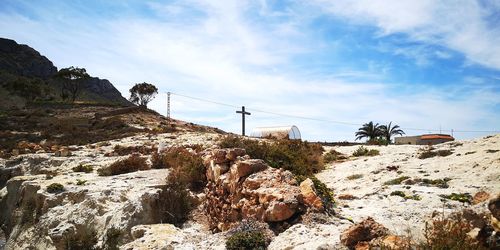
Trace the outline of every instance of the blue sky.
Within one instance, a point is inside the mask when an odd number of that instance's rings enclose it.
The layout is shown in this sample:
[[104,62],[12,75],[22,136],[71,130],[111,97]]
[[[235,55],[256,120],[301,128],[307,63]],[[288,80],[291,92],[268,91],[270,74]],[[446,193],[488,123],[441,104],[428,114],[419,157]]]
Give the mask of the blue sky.
[[[245,105],[253,114],[247,118],[247,128],[293,124],[298,126],[304,138],[310,140],[353,140],[358,126],[342,124],[334,121],[360,124],[370,121],[385,123],[392,121],[407,129],[407,134],[459,130],[500,130],[500,1],[369,1],[328,1],[322,0],[300,1],[201,1],[197,0],[177,1],[22,1],[0,0],[0,35],[31,46],[53,61],[57,67],[77,66],[86,68],[91,75],[108,79],[128,98],[128,89],[135,83],[145,81],[157,85],[161,92],[149,107],[166,114],[166,91],[240,106]],[[197,101],[174,95],[172,99],[172,117],[218,127],[227,131],[240,132],[240,117],[235,112],[235,108]],[[308,120],[257,112],[259,110],[317,119],[324,121]],[[456,138],[471,138],[490,134],[455,132]],[[423,132],[408,128],[423,128]]]

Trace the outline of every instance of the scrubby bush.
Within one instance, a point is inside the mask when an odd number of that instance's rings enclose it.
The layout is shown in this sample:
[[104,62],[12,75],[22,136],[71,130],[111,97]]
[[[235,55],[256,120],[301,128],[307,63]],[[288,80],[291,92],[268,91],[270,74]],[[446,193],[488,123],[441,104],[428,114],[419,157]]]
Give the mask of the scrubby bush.
[[174,147],[159,153],[161,154],[155,153],[152,157],[152,168],[167,168],[171,169],[167,178],[167,183],[170,185],[175,185],[189,188],[195,191],[201,190],[206,185],[206,171],[201,156],[194,152],[182,147]]
[[113,147],[113,152],[120,156],[129,155],[129,154],[138,153],[145,155],[148,155],[155,150],[154,148],[145,146],[144,145],[138,146],[127,146],[115,145],[114,149]]
[[157,199],[154,204],[156,210],[160,212],[155,215],[159,217],[157,217],[157,221],[161,223],[169,223],[177,225],[180,225],[185,222],[188,218],[189,214],[194,207],[194,205],[189,193],[183,186],[177,186],[168,184],[162,188]]
[[441,150],[433,151],[433,147],[429,147],[420,152],[420,153],[418,157],[420,159],[424,159],[431,158],[437,156],[439,156],[444,157],[452,154],[454,152],[450,150]]
[[120,238],[123,232],[119,229],[112,227],[113,228],[109,228],[106,232],[105,244],[105,250],[117,250],[119,249],[118,245],[120,244]]
[[125,159],[119,160],[111,164],[110,166],[104,167],[98,170],[98,174],[102,176],[106,176],[123,174],[137,171],[141,170],[145,170],[149,169],[149,168],[146,162],[146,159],[136,154],[134,154],[129,157]]
[[440,187],[441,188],[447,188],[449,187],[448,183],[451,179],[450,178],[438,179],[425,179],[425,178],[421,180],[421,181],[424,185]]
[[449,195],[439,195],[443,198],[445,198],[451,200],[458,201],[464,203],[471,203],[473,198],[470,194],[466,193],[453,193]]
[[52,193],[56,193],[63,192],[64,190],[64,186],[62,184],[58,183],[53,183],[47,186],[47,192]]
[[355,175],[351,175],[346,178],[349,180],[353,180],[358,179],[363,177],[363,175],[361,174],[353,174]]
[[474,227],[464,218],[463,213],[455,213],[448,217],[443,214],[433,219],[431,223],[427,223],[424,232],[425,242],[421,242],[421,249],[476,249],[474,250],[486,249],[477,241],[469,236],[468,234]]
[[93,166],[89,165],[80,164],[77,166],[72,168],[73,171],[76,172],[80,172],[89,173],[93,171]]
[[402,191],[397,190],[399,191],[394,191],[389,194],[392,196],[398,196],[402,197],[406,199],[421,200],[421,197],[417,195],[407,195]]
[[353,152],[353,156],[357,157],[362,156],[374,156],[379,155],[379,151],[375,149],[370,149],[370,150],[362,146],[361,146],[357,148],[356,151]]
[[84,184],[88,181],[86,180],[77,179],[77,181],[76,185],[80,185],[78,186],[82,185],[86,185]]
[[401,184],[401,182],[405,180],[410,179],[410,177],[408,176],[402,176],[397,178],[384,182],[384,185],[397,185]]
[[318,172],[324,169],[323,157],[322,156],[324,149],[320,144],[307,142],[298,140],[281,140],[263,141],[248,139],[236,136],[226,136],[220,141],[219,146],[222,148],[244,148],[250,157],[263,160],[272,167],[277,168],[282,168],[290,171],[296,175],[303,175],[308,176]]
[[347,156],[333,149],[327,152],[327,153],[323,155],[323,159],[325,163],[329,163],[333,162],[347,159]]
[[260,249],[264,250],[267,246],[264,234],[259,231],[245,231],[243,232],[238,232],[232,235],[227,239],[226,244],[226,249],[231,250],[243,250],[252,249],[260,250]]

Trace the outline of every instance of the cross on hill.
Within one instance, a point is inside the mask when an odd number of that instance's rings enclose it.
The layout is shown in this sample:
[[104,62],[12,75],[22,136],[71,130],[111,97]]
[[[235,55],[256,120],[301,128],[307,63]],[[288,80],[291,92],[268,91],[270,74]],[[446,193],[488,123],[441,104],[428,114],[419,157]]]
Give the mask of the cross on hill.
[[245,106],[242,106],[242,110],[240,111],[236,111],[236,113],[241,113],[242,115],[242,135],[245,136],[245,115],[251,115],[251,113],[245,111]]

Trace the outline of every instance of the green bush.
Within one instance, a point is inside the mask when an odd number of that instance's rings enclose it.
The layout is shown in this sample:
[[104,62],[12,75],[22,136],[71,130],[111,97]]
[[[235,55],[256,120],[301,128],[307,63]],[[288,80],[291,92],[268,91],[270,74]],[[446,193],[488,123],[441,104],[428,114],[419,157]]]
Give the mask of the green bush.
[[274,168],[282,168],[290,171],[294,174],[308,176],[318,172],[324,169],[323,157],[322,157],[324,149],[320,144],[307,142],[298,140],[273,140],[268,142],[243,138],[236,136],[225,136],[219,143],[220,148],[244,148],[250,157],[256,159],[261,159]]
[[76,172],[80,172],[89,173],[93,171],[93,166],[89,165],[78,164],[80,165],[77,166],[72,168],[73,171]]
[[471,203],[473,198],[470,194],[466,193],[453,193],[449,195],[439,195],[443,198],[445,198],[451,200],[458,201],[464,203]]
[[433,179],[435,180],[429,179],[422,179],[421,181],[424,185],[440,187],[441,188],[447,188],[449,187],[448,182],[452,179],[448,178],[443,178],[445,179]]
[[64,186],[62,184],[58,183],[53,183],[48,186],[47,187],[47,192],[52,193],[59,193],[64,191]]
[[325,163],[329,163],[333,162],[347,159],[347,156],[343,155],[342,153],[338,152],[337,151],[332,149],[333,150],[328,151],[327,153],[323,155],[323,159]]
[[98,174],[101,176],[106,176],[123,174],[137,171],[141,170],[145,170],[149,169],[145,158],[143,158],[136,154],[134,154],[129,157],[125,159],[119,160],[113,163],[109,166],[108,167],[104,167],[98,170]]
[[421,200],[421,197],[417,195],[407,195],[402,191],[398,191],[400,190],[391,192],[390,196],[398,196],[402,197],[406,199]]
[[357,148],[356,151],[353,152],[353,156],[357,157],[364,156],[374,156],[379,155],[379,151],[375,149],[372,149],[370,150],[362,146],[361,146]]
[[401,184],[401,182],[405,180],[410,179],[410,177],[408,176],[402,176],[397,178],[384,182],[384,185],[397,185]]
[[252,250],[256,249],[258,250],[262,249],[266,249],[267,246],[265,237],[263,233],[259,231],[244,231],[242,232],[238,232],[232,235],[227,239],[226,244],[226,249],[231,250],[248,250],[252,249]]
[[76,185],[86,185],[84,184],[88,181],[86,180],[77,179],[77,181]]

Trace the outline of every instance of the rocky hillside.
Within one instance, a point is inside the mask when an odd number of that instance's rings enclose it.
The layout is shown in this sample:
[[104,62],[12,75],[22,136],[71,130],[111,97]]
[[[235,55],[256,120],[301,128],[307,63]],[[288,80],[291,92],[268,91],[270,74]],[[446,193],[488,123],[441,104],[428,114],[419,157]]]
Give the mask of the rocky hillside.
[[[57,69],[51,61],[34,49],[26,45],[21,45],[10,39],[0,38],[0,107],[3,109],[13,107],[24,107],[27,103],[34,102],[50,102],[52,103],[60,101],[60,83],[52,79],[57,72]],[[92,77],[82,83],[82,92],[77,101],[83,102],[113,104],[129,106],[131,105],[108,80]]]
[[[327,153],[333,149],[339,153],[326,169],[316,174],[317,178],[334,190],[335,210],[327,210],[312,179],[298,180],[290,171],[270,167],[265,161],[251,158],[244,149],[219,149],[221,136],[213,130],[184,131],[161,133],[144,133],[124,138],[66,147],[39,145],[40,149],[30,149],[38,145],[19,145],[27,149],[24,154],[0,160],[0,211],[0,223],[7,238],[6,249],[77,249],[73,246],[94,246],[112,249],[117,246],[121,249],[224,249],[229,239],[237,241],[233,236],[248,237],[253,241],[266,241],[269,249],[367,249],[378,240],[397,249],[408,228],[415,240],[423,238],[422,227],[441,211],[450,214],[465,208],[470,209],[467,219],[474,218],[469,236],[491,241],[491,233],[499,216],[499,204],[492,201],[499,193],[500,135],[469,141],[460,141],[442,144],[431,149],[420,146],[368,146],[373,152],[364,156],[351,156],[360,146],[326,147]],[[178,165],[186,163],[191,167],[202,163],[206,184],[202,191],[189,191],[189,203],[196,207],[182,223],[165,223],[172,213],[183,213],[177,209],[187,201],[183,198],[173,199],[164,193],[168,180],[179,183],[189,180],[192,172],[184,172]],[[112,175],[102,175],[112,165],[117,172]],[[122,171],[140,163],[140,170]],[[157,154],[171,150],[172,154],[166,157]],[[163,169],[162,164],[171,165]]]

